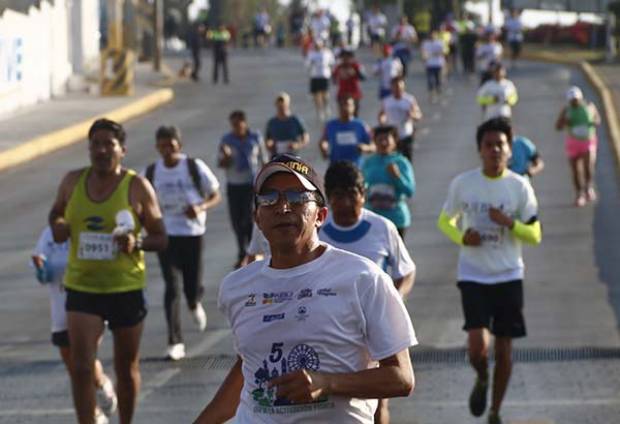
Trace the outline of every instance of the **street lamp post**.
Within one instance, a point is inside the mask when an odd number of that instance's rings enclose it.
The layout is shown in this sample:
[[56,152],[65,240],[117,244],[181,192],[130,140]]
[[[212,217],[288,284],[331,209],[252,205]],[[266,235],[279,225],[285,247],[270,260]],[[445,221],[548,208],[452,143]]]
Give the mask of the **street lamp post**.
[[164,13],[163,8],[163,0],[155,0],[154,3],[153,24],[154,44],[153,67],[155,71],[161,71],[162,65],[163,34],[163,17]]

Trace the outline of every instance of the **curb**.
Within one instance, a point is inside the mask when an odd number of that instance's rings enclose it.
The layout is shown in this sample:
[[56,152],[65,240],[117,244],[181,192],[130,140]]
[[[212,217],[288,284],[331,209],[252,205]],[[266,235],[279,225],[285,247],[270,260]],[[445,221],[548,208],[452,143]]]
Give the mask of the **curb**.
[[585,61],[577,62],[562,58],[552,53],[542,52],[534,53],[522,54],[523,59],[536,61],[540,61],[579,67],[587,79],[597,92],[602,102],[604,111],[603,112],[609,134],[609,141],[615,156],[616,164],[620,169],[620,117],[614,103],[612,94],[601,77],[592,65]]
[[27,141],[16,147],[0,152],[0,172],[7,169],[83,140],[94,120],[104,117],[119,122],[125,122],[131,119],[149,112],[171,101],[175,97],[172,89],[166,88],[158,90],[124,106],[96,115],[76,124],[39,136]]

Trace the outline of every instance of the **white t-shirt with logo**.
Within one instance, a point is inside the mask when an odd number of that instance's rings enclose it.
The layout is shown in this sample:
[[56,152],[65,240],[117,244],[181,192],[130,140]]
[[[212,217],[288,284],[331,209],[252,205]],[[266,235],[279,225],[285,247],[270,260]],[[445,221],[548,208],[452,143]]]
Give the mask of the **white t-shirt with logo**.
[[276,391],[268,389],[267,384],[270,379],[300,369],[332,373],[356,372],[376,366],[376,362],[417,344],[415,333],[405,306],[388,275],[366,258],[326,245],[326,250],[321,256],[308,263],[290,269],[276,269],[269,267],[269,260],[255,262],[228,275],[221,284],[218,300],[218,307],[228,319],[232,328],[235,349],[243,362],[242,370],[244,382],[234,423],[318,423],[339,422],[372,423],[377,403],[377,399],[359,399],[331,395],[308,404],[290,404],[284,399],[276,399]]
[[430,39],[426,39],[422,44],[421,49],[424,55],[426,67],[431,68],[442,68],[445,64],[445,55],[444,44],[442,40],[436,39],[437,40]]
[[523,278],[524,272],[521,243],[508,228],[499,225],[490,220],[488,212],[490,207],[500,208],[506,215],[525,223],[538,215],[538,206],[534,191],[527,179],[507,169],[503,176],[495,179],[485,177],[479,168],[458,175],[451,183],[446,201],[442,211],[451,218],[460,217],[460,228],[464,231],[470,227],[480,233],[482,240],[482,246],[462,246],[460,250],[458,269],[458,281],[472,281],[485,284],[494,284]]
[[357,223],[350,227],[341,227],[334,222],[331,212],[319,232],[319,239],[333,246],[359,255],[369,259],[375,263],[395,280],[403,277],[415,271],[416,267],[402,239],[398,233],[396,226],[389,220],[367,209],[362,209],[362,213]]
[[505,78],[499,81],[492,79],[485,82],[478,90],[478,97],[497,97],[498,101],[493,104],[487,105],[485,109],[485,120],[497,117],[503,117],[510,118],[512,109],[510,105],[507,102],[509,98],[517,94],[516,88],[513,82]]
[[380,12],[375,13],[370,13],[368,17],[368,26],[371,34],[381,37],[385,35],[385,28],[388,22],[386,16]]
[[412,135],[414,130],[414,123],[410,116],[410,112],[413,107],[418,104],[416,98],[412,95],[408,93],[403,93],[401,97],[398,99],[391,95],[383,99],[383,103],[382,107],[386,114],[387,121],[390,125],[397,126],[399,138],[402,139]]
[[306,66],[310,69],[310,78],[324,78],[328,79],[331,78],[332,70],[335,64],[335,59],[333,54],[328,48],[324,48],[318,51],[316,50],[311,50],[308,54],[306,61]]
[[[197,189],[191,177],[187,162],[187,156],[183,155],[177,165],[171,168],[165,166],[161,158],[155,164],[153,185],[157,195],[167,233],[174,236],[195,236],[205,234],[207,211],[201,211],[195,219],[191,219],[186,216],[184,211],[188,205],[197,204],[204,201]],[[211,195],[219,189],[219,182],[209,167],[201,159],[194,159],[199,173],[202,189],[205,195]],[[141,174],[145,176],[145,170]]]

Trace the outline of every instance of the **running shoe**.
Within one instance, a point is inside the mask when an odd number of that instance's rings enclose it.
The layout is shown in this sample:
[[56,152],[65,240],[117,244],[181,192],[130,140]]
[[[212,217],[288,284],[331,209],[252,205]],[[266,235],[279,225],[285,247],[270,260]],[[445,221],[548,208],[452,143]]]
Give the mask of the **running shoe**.
[[481,416],[484,412],[486,408],[487,397],[488,381],[484,381],[479,378],[477,378],[469,398],[469,405],[470,411],[473,416],[477,417]]
[[104,381],[102,386],[97,388],[96,394],[97,404],[102,412],[107,416],[111,415],[116,411],[117,405],[117,396],[115,391],[114,386],[111,380],[105,373],[103,377]]
[[591,187],[587,189],[585,196],[587,201],[590,202],[595,202],[597,199],[597,194],[594,188],[592,187]]
[[184,358],[186,355],[185,351],[185,347],[183,343],[176,343],[178,344],[169,345],[166,351],[166,358],[173,361],[177,361]]
[[499,413],[494,412],[490,412],[488,418],[488,424],[502,424],[503,422],[499,414]]
[[575,206],[577,207],[581,207],[585,206],[587,202],[586,200],[586,196],[582,195],[584,194],[579,194],[576,198],[575,202]]
[[96,408],[95,413],[95,418],[94,423],[97,424],[109,424],[109,420],[102,410],[98,408]]
[[205,310],[199,302],[196,307],[192,310],[190,310],[191,313],[194,320],[200,331],[205,331],[205,330],[207,326],[207,316]]

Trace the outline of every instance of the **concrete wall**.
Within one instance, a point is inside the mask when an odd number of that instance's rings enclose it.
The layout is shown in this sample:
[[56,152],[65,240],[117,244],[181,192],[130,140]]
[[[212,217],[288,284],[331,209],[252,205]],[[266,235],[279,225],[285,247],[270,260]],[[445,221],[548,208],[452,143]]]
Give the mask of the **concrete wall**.
[[99,17],[97,0],[57,0],[53,2],[42,1],[39,7],[30,7],[26,14],[7,9],[0,18],[0,116],[5,115],[22,107],[46,100],[66,93],[68,80],[74,73],[83,71],[88,63],[96,62],[98,55],[98,39]]

